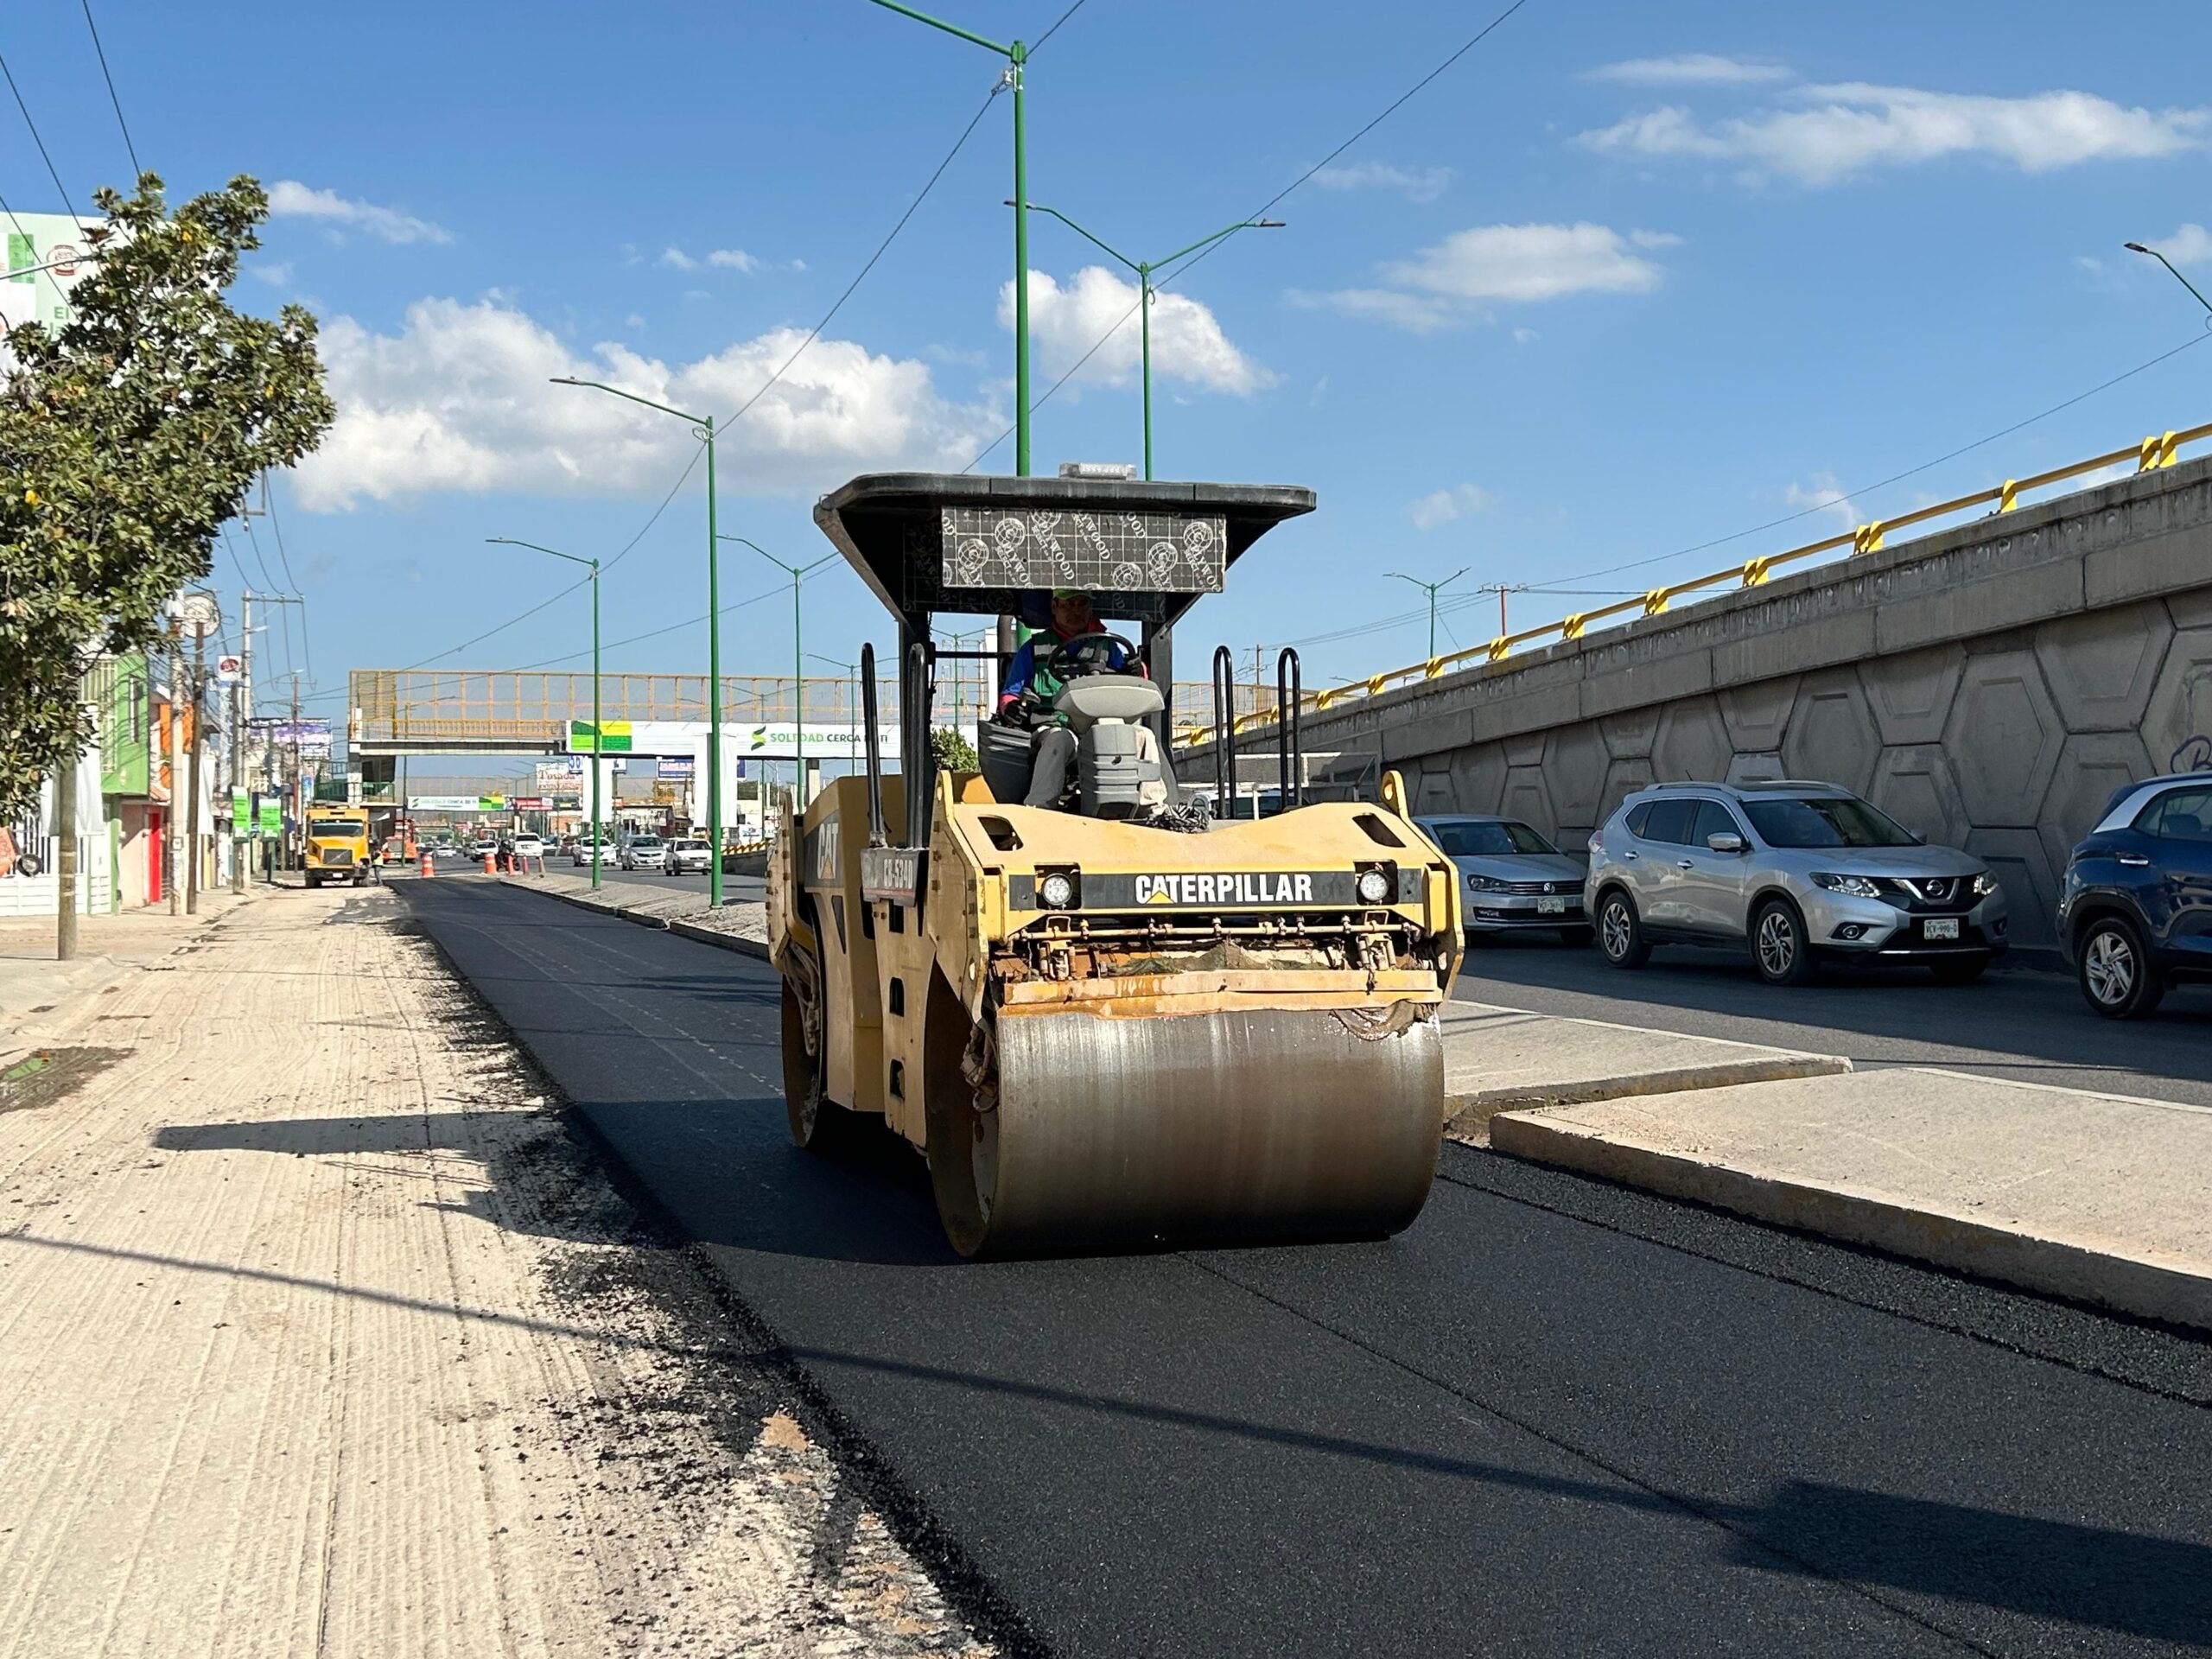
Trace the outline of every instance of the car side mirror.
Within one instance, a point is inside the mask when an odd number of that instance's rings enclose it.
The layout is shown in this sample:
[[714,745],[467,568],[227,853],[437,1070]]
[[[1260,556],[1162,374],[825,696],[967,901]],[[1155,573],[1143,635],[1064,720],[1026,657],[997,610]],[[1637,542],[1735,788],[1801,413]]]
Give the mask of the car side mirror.
[[1730,832],[1721,832],[1708,836],[1707,842],[1708,849],[1716,854],[1741,855],[1745,849],[1745,844],[1741,836]]

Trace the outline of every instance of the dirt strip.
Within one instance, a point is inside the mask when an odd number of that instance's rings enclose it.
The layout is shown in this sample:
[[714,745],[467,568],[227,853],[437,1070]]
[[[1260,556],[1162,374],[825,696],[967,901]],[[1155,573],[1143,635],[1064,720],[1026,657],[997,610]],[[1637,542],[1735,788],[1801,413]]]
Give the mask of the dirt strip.
[[728,1315],[710,1280],[628,1205],[389,893],[272,893],[225,916],[179,953],[10,1023],[9,1049],[41,1058],[0,1085],[0,1659],[136,1656],[972,1655],[988,1652],[807,1423],[784,1375]]

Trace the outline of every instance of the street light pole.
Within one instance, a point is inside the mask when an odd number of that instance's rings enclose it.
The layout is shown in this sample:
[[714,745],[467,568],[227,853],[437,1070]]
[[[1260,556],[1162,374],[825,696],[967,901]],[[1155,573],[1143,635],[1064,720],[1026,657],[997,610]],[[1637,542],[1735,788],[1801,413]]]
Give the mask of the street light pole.
[[2145,245],[2131,241],[2123,245],[2126,250],[2158,259],[2190,292],[2208,312],[2208,326],[2212,326],[2212,302],[2191,283],[2163,252]]
[[720,752],[721,731],[721,683],[719,664],[718,537],[716,534],[715,433],[714,417],[694,415],[606,384],[569,377],[553,377],[553,384],[593,388],[691,423],[705,443],[709,596],[709,630],[708,812],[711,855],[709,863],[709,906],[719,907],[722,899]]
[[[860,721],[861,700],[859,690],[859,667],[857,664],[843,662],[820,653],[808,652],[806,658],[845,670],[849,675],[850,698],[849,711],[850,723],[858,731]],[[847,759],[849,762],[855,758],[854,739],[849,737]]]
[[795,817],[802,817],[806,809],[804,749],[804,691],[800,584],[804,575],[841,556],[833,552],[804,566],[791,565],[746,537],[732,535],[720,539],[747,547],[788,573],[791,579],[793,603],[794,658],[794,709]]
[[1152,274],[1243,229],[1284,228],[1285,221],[1249,217],[1235,222],[1158,260],[1134,261],[1059,210],[1042,204],[1031,204],[1034,211],[1052,216],[1139,276],[1141,294],[1140,306],[1144,478],[1154,479],[1151,359],[1149,316],[1154,291]]
[[592,591],[593,729],[591,808],[591,834],[592,842],[591,887],[595,890],[601,887],[602,758],[604,736],[601,703],[600,561],[569,554],[537,543],[510,537],[491,537],[487,543],[520,546],[588,568]]
[[1016,346],[1015,386],[1017,410],[1015,436],[1017,474],[1026,476],[1031,473],[1031,401],[1026,170],[1026,68],[1028,50],[1020,40],[1002,43],[961,28],[895,0],[873,0],[875,4],[1001,55],[1008,60],[1005,83],[1013,92],[1014,181],[1015,279],[1014,293]]
[[1433,661],[1436,656],[1437,597],[1439,591],[1467,573],[1469,567],[1465,567],[1450,576],[1433,583],[1422,582],[1413,576],[1395,571],[1385,573],[1388,576],[1406,581],[1424,590],[1428,600],[1428,643],[1427,659]]

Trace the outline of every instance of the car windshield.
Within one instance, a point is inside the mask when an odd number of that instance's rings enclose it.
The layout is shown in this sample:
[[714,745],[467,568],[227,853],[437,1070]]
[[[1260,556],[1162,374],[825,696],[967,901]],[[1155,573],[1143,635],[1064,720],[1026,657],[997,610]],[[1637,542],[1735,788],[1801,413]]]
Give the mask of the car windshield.
[[683,840],[675,843],[676,851],[683,852],[704,852],[708,850],[708,844],[702,840]]
[[1518,855],[1555,855],[1558,849],[1537,831],[1520,822],[1501,820],[1488,822],[1445,822],[1429,826],[1440,849],[1448,856],[1484,856]]
[[1758,835],[1770,847],[1789,849],[1899,847],[1917,844],[1908,832],[1872,806],[1853,797],[1753,799],[1744,803],[1744,809]]
[[363,836],[366,833],[366,826],[364,821],[344,819],[318,819],[310,824],[310,833],[315,836],[327,837],[347,838]]

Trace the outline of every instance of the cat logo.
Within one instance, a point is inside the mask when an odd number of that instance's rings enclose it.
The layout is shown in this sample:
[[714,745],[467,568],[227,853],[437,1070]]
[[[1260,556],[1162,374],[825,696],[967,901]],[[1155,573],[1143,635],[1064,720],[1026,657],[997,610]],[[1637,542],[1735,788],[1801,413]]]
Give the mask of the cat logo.
[[815,880],[820,885],[835,885],[840,877],[840,820],[833,817],[823,823],[816,833],[817,845]]

